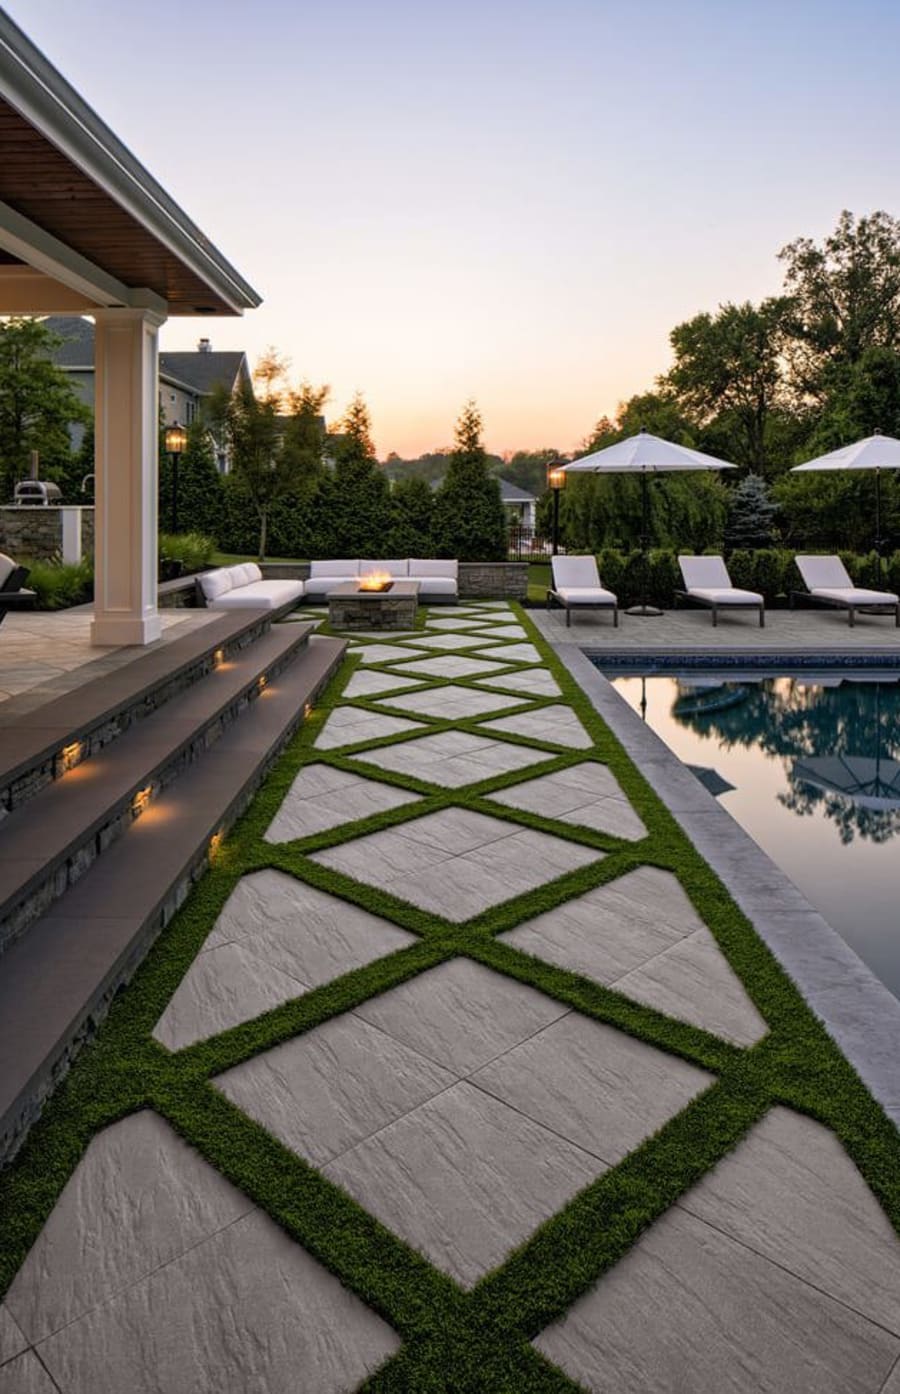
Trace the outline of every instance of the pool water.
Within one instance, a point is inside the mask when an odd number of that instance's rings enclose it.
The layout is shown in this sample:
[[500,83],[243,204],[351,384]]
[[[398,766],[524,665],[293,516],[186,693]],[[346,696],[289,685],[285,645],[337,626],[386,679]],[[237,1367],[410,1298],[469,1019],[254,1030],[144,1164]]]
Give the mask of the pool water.
[[617,690],[684,762],[690,765],[723,806],[786,873],[897,997],[900,989],[900,675],[740,675],[690,672],[642,677],[607,673]]

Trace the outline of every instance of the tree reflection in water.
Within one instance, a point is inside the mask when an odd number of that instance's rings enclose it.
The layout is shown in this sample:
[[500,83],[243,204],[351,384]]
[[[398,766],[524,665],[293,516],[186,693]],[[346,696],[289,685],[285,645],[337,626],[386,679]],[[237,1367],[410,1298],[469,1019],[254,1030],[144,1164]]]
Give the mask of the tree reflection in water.
[[[706,737],[716,736],[724,749],[755,746],[784,762],[789,788],[778,801],[801,817],[820,809],[836,826],[843,844],[852,842],[856,836],[883,844],[900,830],[900,743],[900,686],[890,681],[826,680],[825,684],[794,677],[776,677],[755,682],[725,683],[699,690],[691,681],[679,682],[672,714],[681,724]],[[846,785],[838,791],[810,781],[826,763],[831,773],[843,766]],[[857,778],[863,761],[865,781]]]

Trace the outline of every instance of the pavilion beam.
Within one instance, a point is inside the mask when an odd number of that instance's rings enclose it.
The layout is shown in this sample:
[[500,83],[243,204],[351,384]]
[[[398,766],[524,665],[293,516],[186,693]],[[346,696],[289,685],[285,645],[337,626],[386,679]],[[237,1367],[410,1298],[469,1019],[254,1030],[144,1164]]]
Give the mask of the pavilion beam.
[[151,310],[123,308],[95,310],[95,591],[92,642],[96,645],[145,645],[159,638],[162,629],[157,608],[158,350],[158,330],[165,317]]

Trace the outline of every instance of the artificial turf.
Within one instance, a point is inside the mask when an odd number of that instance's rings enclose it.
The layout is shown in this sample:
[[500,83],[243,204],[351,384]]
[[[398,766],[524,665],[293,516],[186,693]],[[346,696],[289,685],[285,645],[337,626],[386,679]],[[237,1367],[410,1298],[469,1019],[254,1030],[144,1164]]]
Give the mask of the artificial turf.
[[[490,729],[490,737],[541,751],[542,760],[524,769],[451,791],[359,762],[359,752],[448,729],[471,731],[505,714],[499,678],[418,679],[424,687],[469,687],[498,695],[498,709],[473,719],[444,721],[415,713],[418,730],[331,751],[312,744],[336,704],[407,717],[385,694],[348,700],[341,695],[357,661],[350,657],[269,776],[251,806],[213,856],[211,865],[50,1101],[14,1163],[0,1177],[0,1294],[4,1293],[93,1135],[110,1123],[140,1108],[152,1107],[212,1164],[399,1332],[403,1348],[363,1385],[367,1394],[553,1394],[578,1388],[528,1343],[624,1255],[646,1227],[704,1175],[776,1103],[811,1115],[836,1133],[900,1233],[900,1137],[719,881],[539,634],[530,635],[563,695],[533,699],[510,688],[517,714],[564,702],[573,708],[594,744],[579,751]],[[653,1136],[572,1199],[470,1292],[463,1289],[227,1100],[210,1082],[214,1076],[455,956],[465,956],[712,1073],[713,1083]],[[416,936],[416,942],[207,1040],[172,1054],[152,1039],[153,1028],[243,874],[271,867],[385,918]],[[611,988],[523,953],[496,936],[643,864],[673,872],[770,1028],[756,1045],[744,1049],[634,1001]],[[312,853],[445,807],[467,808],[604,852],[604,858],[457,925],[309,860]],[[588,759],[607,763],[648,830],[645,838],[632,842],[486,800],[491,792]],[[301,767],[310,763],[329,765],[420,794],[419,801],[292,842],[268,844],[263,835]],[[513,606],[517,621],[530,629],[525,613]]]

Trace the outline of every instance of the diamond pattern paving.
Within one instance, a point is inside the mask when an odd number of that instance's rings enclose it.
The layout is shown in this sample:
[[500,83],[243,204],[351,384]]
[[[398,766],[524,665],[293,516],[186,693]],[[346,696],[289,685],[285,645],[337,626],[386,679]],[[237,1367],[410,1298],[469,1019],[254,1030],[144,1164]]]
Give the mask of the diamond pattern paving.
[[423,649],[446,650],[462,650],[480,645],[484,641],[481,637],[467,634],[451,633],[439,633],[435,634],[423,634],[414,641],[416,647]]
[[514,734],[533,740],[544,741],[579,749],[590,748],[594,743],[575,714],[567,705],[552,705],[538,710],[506,717],[485,724],[485,729]]
[[486,656],[501,659],[508,663],[540,663],[540,655],[534,645],[529,643],[515,643],[482,649],[481,652]]
[[363,753],[359,758],[380,768],[411,776],[442,787],[457,788],[526,767],[548,757],[546,753],[462,731],[447,731],[416,740]]
[[600,1394],[628,1388],[669,1393],[682,1388],[701,1393],[808,1390],[808,1394],[870,1394],[880,1390],[900,1351],[900,1241],[836,1139],[817,1123],[777,1107],[722,1162],[644,1235],[625,1258],[559,1321],[540,1335],[535,1345],[587,1388]]
[[405,681],[395,674],[368,670],[363,668],[354,673],[344,690],[344,696],[349,698],[366,697],[392,690],[407,690],[421,685],[417,682]]
[[553,837],[523,829],[470,811],[458,809],[438,812],[315,854],[312,860],[397,896],[446,919],[459,923],[497,904],[600,858],[602,854]]
[[425,627],[430,631],[443,630],[465,630],[480,626],[483,622],[481,618],[476,618],[466,613],[456,613],[449,617],[429,618]]
[[510,697],[501,697],[469,688],[448,685],[387,699],[392,706],[409,711],[416,715],[420,714],[448,720],[475,717],[486,713],[521,704],[526,699]]
[[631,806],[609,768],[595,762],[587,762],[516,785],[491,796],[496,802],[627,839],[640,839],[646,835],[646,828]]
[[527,631],[521,626],[514,624],[507,624],[500,627],[494,627],[487,629],[481,629],[480,634],[485,638],[493,638],[506,640],[517,639],[525,639],[527,636]]
[[[333,1394],[352,1389],[400,1345],[395,1333],[182,1141],[157,1115],[144,1111],[117,1123],[93,1140],[7,1295],[10,1310],[60,1390],[70,1394],[121,1394],[125,1390],[213,1390],[237,1394],[256,1388],[271,1394],[288,1394],[300,1387]],[[30,1387],[22,1383],[9,1386],[17,1394]],[[325,1339],[327,1331],[340,1332],[340,1340]]]
[[479,685],[492,688],[506,688],[527,693],[536,696],[560,696],[560,689],[556,681],[550,673],[543,669],[535,669],[509,673],[492,681],[486,678],[480,679]]
[[296,778],[265,834],[265,841],[277,843],[307,837],[322,831],[418,800],[418,795],[325,765],[317,764],[304,767]]
[[367,740],[373,740],[421,728],[419,723],[347,706],[336,708],[328,717],[324,726],[314,742],[317,749],[332,749]]
[[435,678],[448,678],[469,677],[486,674],[495,674],[501,672],[501,665],[494,662],[454,655],[447,655],[404,664],[403,673]]
[[201,951],[182,980],[154,1030],[155,1038],[174,1051],[246,1021],[320,984],[413,942],[413,936],[357,907],[348,905],[283,873],[266,868],[242,878],[227,901]]
[[366,644],[352,644],[349,652],[351,656],[359,655],[364,665],[380,664],[385,662],[402,660],[410,655],[411,650],[396,644],[378,643],[368,643]]

